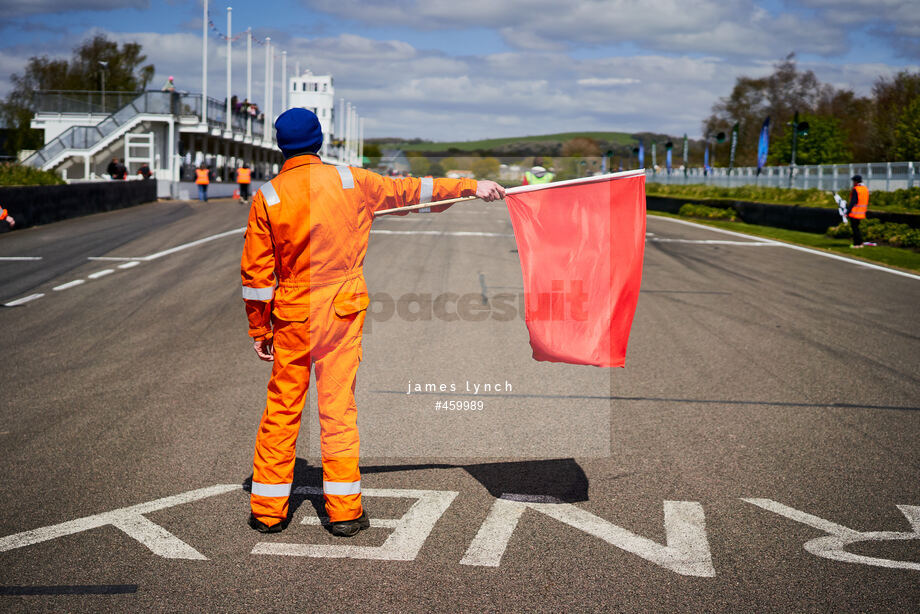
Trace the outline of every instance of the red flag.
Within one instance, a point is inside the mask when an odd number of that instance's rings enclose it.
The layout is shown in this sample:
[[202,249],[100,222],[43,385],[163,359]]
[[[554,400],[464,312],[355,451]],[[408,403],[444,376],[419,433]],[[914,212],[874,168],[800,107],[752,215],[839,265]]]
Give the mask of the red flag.
[[623,368],[629,333],[640,290],[646,223],[644,171],[629,171],[610,175],[511,189],[506,196],[522,266],[525,295],[525,318],[529,331],[534,360]]

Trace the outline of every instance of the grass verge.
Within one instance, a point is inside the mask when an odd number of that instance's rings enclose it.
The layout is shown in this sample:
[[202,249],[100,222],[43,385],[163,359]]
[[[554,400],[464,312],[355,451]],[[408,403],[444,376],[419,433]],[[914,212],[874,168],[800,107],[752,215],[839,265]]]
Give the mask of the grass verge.
[[692,218],[656,211],[647,211],[650,215],[680,219],[700,224],[767,238],[838,254],[865,261],[882,264],[914,273],[920,272],[920,253],[907,249],[887,246],[867,247],[857,250],[851,249],[849,240],[832,238],[826,235],[749,224],[742,222],[733,222]]
[[[776,205],[814,207],[835,210],[837,206],[829,191],[815,188],[801,189],[749,186],[725,187],[702,184],[664,184],[649,182],[646,188],[647,196],[695,200],[720,206],[729,206],[734,201],[744,201]],[[898,213],[920,214],[920,187],[889,192],[877,191],[872,192],[870,198],[870,210]],[[844,189],[837,192],[845,200],[849,198],[849,189]]]

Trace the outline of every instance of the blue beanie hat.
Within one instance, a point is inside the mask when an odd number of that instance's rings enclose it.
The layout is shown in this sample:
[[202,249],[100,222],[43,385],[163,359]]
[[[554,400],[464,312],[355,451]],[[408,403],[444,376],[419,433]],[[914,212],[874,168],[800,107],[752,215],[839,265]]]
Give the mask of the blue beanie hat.
[[274,124],[277,134],[278,145],[285,156],[293,155],[298,153],[317,152],[321,147],[323,140],[322,128],[316,114],[304,108],[297,108],[288,109],[278,117]]

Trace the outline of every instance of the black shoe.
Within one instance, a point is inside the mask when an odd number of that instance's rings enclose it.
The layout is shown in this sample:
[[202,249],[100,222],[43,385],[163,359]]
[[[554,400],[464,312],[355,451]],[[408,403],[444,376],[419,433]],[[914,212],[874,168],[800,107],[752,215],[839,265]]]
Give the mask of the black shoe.
[[250,515],[249,522],[249,526],[253,529],[262,533],[277,533],[282,531],[283,527],[281,522],[270,526],[258,520],[252,515]]
[[363,512],[359,518],[353,520],[333,522],[330,525],[330,530],[333,535],[345,537],[351,537],[355,535],[361,530],[369,528],[370,524],[368,516]]

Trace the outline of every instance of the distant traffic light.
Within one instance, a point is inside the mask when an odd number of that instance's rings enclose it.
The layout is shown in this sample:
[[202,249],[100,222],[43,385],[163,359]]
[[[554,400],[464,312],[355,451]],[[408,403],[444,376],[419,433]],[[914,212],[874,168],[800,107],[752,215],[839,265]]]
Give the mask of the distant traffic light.
[[810,125],[807,121],[799,122],[799,113],[795,110],[793,120],[789,125],[793,128],[789,178],[789,187],[793,187],[793,181],[795,173],[797,146],[798,135],[807,136]]

